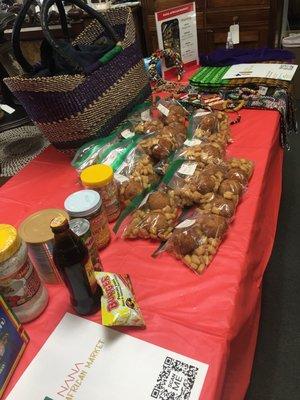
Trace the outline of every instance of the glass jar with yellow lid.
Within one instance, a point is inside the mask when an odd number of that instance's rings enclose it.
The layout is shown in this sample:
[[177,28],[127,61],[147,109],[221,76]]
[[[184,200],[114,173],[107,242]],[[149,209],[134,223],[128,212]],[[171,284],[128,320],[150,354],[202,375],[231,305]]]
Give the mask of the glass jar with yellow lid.
[[7,303],[14,311],[21,323],[30,321],[39,316],[45,308],[48,302],[48,294],[39,277],[28,256],[26,243],[21,239],[16,230],[12,225],[4,224],[0,224],[0,292]]
[[80,175],[81,181],[84,187],[88,189],[92,189],[96,191],[100,194],[107,216],[109,222],[115,221],[118,217],[120,213],[120,203],[118,197],[118,189],[114,177],[113,169],[109,166],[104,164],[96,164],[98,165],[93,165],[84,169]]

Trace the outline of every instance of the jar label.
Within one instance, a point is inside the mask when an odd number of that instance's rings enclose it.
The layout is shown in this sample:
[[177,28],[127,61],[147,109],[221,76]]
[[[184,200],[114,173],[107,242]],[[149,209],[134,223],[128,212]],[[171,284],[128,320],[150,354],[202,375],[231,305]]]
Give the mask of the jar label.
[[94,239],[97,248],[101,248],[105,247],[108,243],[110,239],[110,233],[106,214],[102,211],[98,214],[98,215],[90,219],[92,235]]
[[96,251],[94,240],[90,233],[89,231],[84,239],[86,247],[87,246],[91,259],[93,265],[94,271],[102,271],[102,266],[100,262],[99,256],[97,250]]
[[41,285],[40,279],[29,258],[27,257],[26,261],[20,269],[14,274],[8,278],[0,281],[0,291],[3,295],[8,304],[13,308],[15,308],[24,304],[32,299],[38,291]]
[[95,278],[93,265],[90,256],[87,262],[86,261],[85,267],[87,278],[88,278],[92,293],[94,294],[96,292],[97,286],[96,278]]

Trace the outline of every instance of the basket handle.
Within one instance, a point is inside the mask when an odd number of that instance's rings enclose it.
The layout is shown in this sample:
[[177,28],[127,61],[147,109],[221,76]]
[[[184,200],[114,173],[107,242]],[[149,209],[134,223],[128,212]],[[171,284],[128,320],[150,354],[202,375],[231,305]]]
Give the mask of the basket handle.
[[[20,42],[20,35],[21,29],[27,13],[30,7],[34,2],[36,0],[25,0],[19,13],[15,21],[12,32],[12,46],[15,58],[21,66],[24,71],[28,73],[32,72],[33,68],[31,64],[26,60],[21,49]],[[59,13],[61,25],[64,36],[67,40],[70,40],[70,36],[69,34],[66,13],[63,5],[62,0],[55,0],[56,5]]]
[[[78,64],[76,60],[67,55],[63,49],[58,42],[54,39],[52,34],[49,28],[48,21],[48,13],[50,8],[55,0],[44,0],[42,4],[41,11],[41,23],[44,35],[46,39],[51,46],[58,54],[75,68],[78,72],[82,71],[82,67]],[[72,0],[71,3],[75,5],[97,20],[104,28],[116,45],[120,41],[117,34],[111,25],[102,14],[98,12],[94,9],[89,6],[81,0]]]

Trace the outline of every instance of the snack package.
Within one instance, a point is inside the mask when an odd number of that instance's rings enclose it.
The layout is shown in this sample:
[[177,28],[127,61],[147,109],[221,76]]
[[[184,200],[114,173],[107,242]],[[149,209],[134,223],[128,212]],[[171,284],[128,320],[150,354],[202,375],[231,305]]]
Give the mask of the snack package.
[[250,180],[253,173],[254,168],[254,164],[252,161],[241,158],[242,159],[235,158],[231,158],[227,160],[227,162],[228,172],[226,178],[231,179],[233,179],[238,181],[242,184],[246,186],[249,181]]
[[102,324],[106,326],[129,326],[144,327],[145,323],[138,305],[136,302],[132,286],[129,276],[128,274],[123,276],[115,273],[103,272],[95,272],[95,277],[103,292],[101,300],[101,304]]
[[154,162],[165,160],[176,150],[181,147],[186,139],[186,130],[185,126],[177,122],[172,124],[172,126],[168,125],[163,127],[159,132],[144,139],[140,141],[138,146],[141,151],[148,155],[152,158]]
[[203,168],[208,164],[221,164],[224,162],[225,150],[224,146],[216,142],[206,143],[208,142],[203,142],[198,139],[189,139],[184,142],[183,148],[177,151],[174,158],[181,158],[192,161],[197,161]]
[[117,171],[123,163],[129,153],[136,147],[136,142],[140,139],[136,138],[129,138],[119,142],[118,142],[105,149],[97,159],[97,163],[105,164],[111,166],[115,172]]
[[128,128],[128,125],[124,124],[118,128],[110,135],[104,138],[99,138],[85,144],[78,149],[72,161],[71,165],[80,173],[85,168],[94,164],[98,162],[98,160],[105,151],[114,144],[121,140],[120,134]]
[[157,110],[159,111],[160,118],[164,123],[168,125],[175,122],[179,123],[184,124],[188,115],[187,111],[180,103],[175,100],[171,100],[167,101],[163,100],[160,100],[157,106]]
[[148,155],[143,153],[136,147],[129,152],[121,165],[116,171],[115,178],[119,184],[119,193],[120,201],[123,207],[128,205],[134,198],[148,189],[154,184],[158,182],[159,178],[155,170],[153,161]]
[[150,101],[146,101],[145,103],[139,104],[134,107],[132,111],[127,117],[126,121],[130,123],[131,127],[132,130],[135,131],[135,128],[139,123],[144,122],[151,121],[153,117],[153,107],[151,102]]
[[218,111],[216,112],[212,112],[208,114],[202,114],[204,113],[197,114],[197,112],[193,115],[191,124],[192,137],[198,139],[209,142],[216,142],[223,146],[225,146],[232,141],[230,134],[230,129],[229,120],[227,114],[223,112]]
[[204,204],[212,200],[214,194],[218,192],[219,187],[226,174],[226,169],[225,165],[213,165],[213,164],[203,167],[202,164],[195,161],[186,161],[178,158],[177,160],[173,161],[169,168],[163,181],[167,184],[170,189],[174,191],[175,201],[178,206],[182,207],[188,207],[195,205]]
[[182,261],[195,272],[200,274],[205,270],[212,260],[217,251],[228,228],[228,222],[226,218],[213,214],[207,213],[202,211],[196,210],[193,214],[179,224],[177,225],[169,239],[159,252],[166,251]]
[[162,190],[158,190],[148,194],[140,204],[138,209],[135,210],[128,218],[129,221],[125,227],[122,237],[126,239],[138,239],[167,240],[171,234],[176,224],[177,219],[181,212],[180,208],[176,206],[175,201],[174,192],[170,191],[166,192]]

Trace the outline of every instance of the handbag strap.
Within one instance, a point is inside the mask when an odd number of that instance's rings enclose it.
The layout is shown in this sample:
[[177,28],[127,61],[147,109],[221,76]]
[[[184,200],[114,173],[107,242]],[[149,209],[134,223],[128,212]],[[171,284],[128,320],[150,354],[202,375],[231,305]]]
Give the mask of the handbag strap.
[[[33,69],[31,64],[25,58],[21,49],[20,42],[20,37],[21,29],[27,13],[31,5],[35,3],[35,0],[25,0],[19,13],[15,21],[12,32],[12,46],[15,58],[21,66],[25,72],[31,73]],[[55,0],[56,5],[59,13],[62,29],[64,36],[67,40],[70,40],[70,37],[68,29],[67,19],[65,11],[62,0]]]
[[[54,38],[49,28],[48,19],[48,14],[50,8],[54,2],[54,0],[44,0],[42,4],[41,11],[41,23],[44,35],[46,39],[57,53],[78,71],[78,72],[82,71],[82,67],[78,64],[76,60],[72,58],[69,54],[66,54],[64,50],[58,42]],[[105,30],[109,35],[116,45],[119,41],[118,35],[115,31],[111,25],[102,14],[98,12],[94,9],[87,5],[84,1],[80,0],[71,0],[70,3],[75,5],[84,11],[95,19],[103,26]]]

